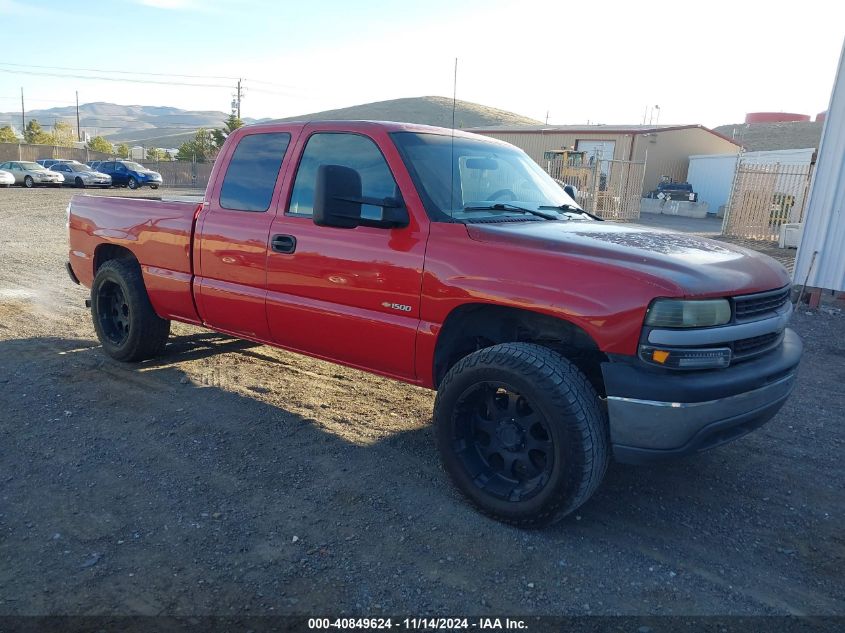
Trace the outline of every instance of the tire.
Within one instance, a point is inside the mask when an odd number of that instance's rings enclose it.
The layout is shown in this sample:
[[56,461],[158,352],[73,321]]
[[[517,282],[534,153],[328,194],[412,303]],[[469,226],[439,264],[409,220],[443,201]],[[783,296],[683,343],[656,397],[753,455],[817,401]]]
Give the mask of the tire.
[[85,188],[85,185],[83,181],[80,177],[76,177],[74,183],[77,188]]
[[144,285],[140,267],[136,261],[128,259],[116,259],[105,262],[97,271],[91,290],[91,304],[92,318],[97,335],[106,353],[116,360],[127,362],[136,362],[156,357],[163,352],[169,335],[170,321],[157,316],[152,307]]
[[23,185],[27,188],[33,188],[34,186],[34,181],[32,177],[30,176],[25,176]]
[[150,185],[151,189],[156,190],[159,188],[159,185]]
[[138,184],[137,180],[133,177],[130,176],[127,184],[129,189],[134,190],[138,188]]
[[477,351],[462,359],[449,371],[439,388],[434,407],[435,437],[444,467],[457,489],[481,512],[500,521],[524,528],[542,527],[559,520],[586,502],[600,484],[608,464],[608,423],[594,388],[574,364],[550,349],[527,343],[506,343]]

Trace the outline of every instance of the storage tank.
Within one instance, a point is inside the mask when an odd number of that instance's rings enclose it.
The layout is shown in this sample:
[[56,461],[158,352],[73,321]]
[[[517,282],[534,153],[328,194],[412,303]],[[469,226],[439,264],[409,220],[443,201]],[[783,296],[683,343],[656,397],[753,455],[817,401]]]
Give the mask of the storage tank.
[[745,124],[770,123],[791,122],[806,121],[810,121],[810,116],[804,114],[781,112],[755,112],[746,114]]

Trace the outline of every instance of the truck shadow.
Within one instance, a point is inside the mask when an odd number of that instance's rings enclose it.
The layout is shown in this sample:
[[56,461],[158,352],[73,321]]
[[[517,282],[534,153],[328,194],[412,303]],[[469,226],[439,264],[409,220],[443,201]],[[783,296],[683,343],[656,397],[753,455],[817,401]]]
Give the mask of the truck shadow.
[[[132,590],[125,575],[79,574],[80,556],[92,551],[109,557],[112,568],[143,567],[148,591],[136,610],[158,612],[175,608],[184,600],[197,612],[214,608],[220,591],[242,592],[242,576],[230,571],[247,567],[262,583],[280,579],[288,587],[285,600],[298,595],[300,610],[327,604],[314,588],[323,587],[313,574],[342,567],[363,570],[381,561],[466,588],[477,580],[474,566],[483,565],[489,573],[530,561],[538,578],[562,556],[586,569],[604,564],[590,559],[589,549],[601,543],[667,560],[689,546],[694,532],[698,557],[721,549],[725,534],[744,523],[741,515],[716,511],[760,494],[765,482],[749,481],[740,491],[731,477],[743,481],[743,448],[645,467],[611,466],[604,484],[590,502],[559,524],[544,531],[524,533],[476,514],[449,485],[438,460],[428,424],[398,399],[391,404],[404,422],[382,428],[375,423],[366,437],[353,431],[345,412],[317,407],[311,412],[289,410],[256,396],[217,386],[185,384],[186,373],[173,364],[225,352],[276,365],[276,360],[254,349],[259,346],[212,333],[175,337],[163,361],[131,366],[112,362],[91,341],[49,337],[0,341],[0,442],[3,446],[3,494],[11,511],[0,518],[6,524],[5,551],[14,553],[0,578],[26,612],[37,612],[49,599],[40,592],[45,579],[76,613],[100,604],[126,605]],[[336,600],[346,604],[372,604],[379,591],[391,591],[392,580],[372,570],[369,580],[357,582],[336,580]],[[44,559],[51,546],[48,532],[61,534],[62,546],[78,557]],[[451,576],[442,576],[444,551],[467,562]],[[191,583],[194,588],[181,598],[172,592]],[[27,524],[38,525],[39,538],[20,537],[31,532]],[[732,470],[728,479],[717,475],[728,461]],[[495,560],[486,561],[482,552],[497,551]],[[197,581],[210,576],[209,585],[195,589]],[[134,542],[135,548],[118,548],[117,542]]]

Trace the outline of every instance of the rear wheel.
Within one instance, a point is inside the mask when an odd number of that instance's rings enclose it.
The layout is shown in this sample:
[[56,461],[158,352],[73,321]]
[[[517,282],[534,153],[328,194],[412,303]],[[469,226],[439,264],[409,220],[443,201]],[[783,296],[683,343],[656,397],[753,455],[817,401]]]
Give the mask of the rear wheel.
[[137,180],[133,177],[129,177],[128,182],[128,187],[133,190],[137,189],[138,185],[138,184]]
[[522,527],[539,527],[556,521],[577,508],[589,498],[602,480],[608,461],[608,437],[606,417],[591,384],[575,365],[553,351],[538,345],[525,343],[507,343],[480,350],[462,359],[445,377],[437,395],[434,412],[437,443],[445,469],[458,489],[481,511],[499,520]]
[[116,360],[132,362],[153,358],[163,352],[169,335],[170,321],[161,318],[156,315],[149,300],[138,263],[133,260],[122,259],[106,261],[98,270],[91,288],[91,306],[93,323],[98,337],[105,351]]
[[33,188],[34,186],[34,181],[32,177],[30,176],[25,176],[24,181],[24,186],[27,188]]
[[85,188],[85,185],[81,177],[76,177],[74,182],[76,187],[79,188]]

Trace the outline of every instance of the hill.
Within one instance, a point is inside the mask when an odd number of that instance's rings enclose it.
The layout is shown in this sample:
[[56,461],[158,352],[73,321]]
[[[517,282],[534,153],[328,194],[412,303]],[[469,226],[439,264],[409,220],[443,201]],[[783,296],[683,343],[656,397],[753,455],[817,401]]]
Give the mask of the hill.
[[[199,127],[216,128],[222,125],[229,114],[220,111],[184,110],[178,108],[163,106],[123,105],[101,102],[80,104],[80,123],[82,128],[92,136],[101,135],[114,143],[122,142],[171,147],[176,146],[191,136]],[[77,126],[75,105],[43,109],[27,110],[25,120],[36,119],[46,130],[59,121],[70,124],[75,130]],[[10,124],[20,127],[20,116],[18,112],[0,113],[0,126]],[[168,138],[167,144],[156,142]],[[182,139],[177,142],[174,136]]]
[[[288,117],[277,121],[321,120],[373,120],[398,121],[446,127],[452,127],[452,98],[424,95],[423,97],[403,98],[357,105],[339,109]],[[493,125],[539,124],[539,121],[507,111],[470,102],[456,100],[455,119],[456,127],[465,128]]]
[[[113,143],[125,143],[150,147],[178,147],[184,142],[191,139],[198,128],[220,128],[229,114],[219,111],[194,111],[162,106],[121,105],[101,102],[80,105],[80,126],[92,136],[101,135]],[[330,119],[339,120],[391,120],[450,127],[452,120],[452,100],[446,97],[426,96],[377,102],[274,120],[281,121]],[[538,124],[538,121],[510,112],[465,101],[456,101],[455,126],[462,128],[496,125]],[[74,106],[27,111],[25,120],[35,119],[48,130],[55,122],[64,121],[76,129],[76,111]],[[0,125],[20,125],[19,112],[0,113]],[[255,119],[244,118],[245,123],[255,123]]]
[[720,133],[739,142],[749,151],[815,148],[819,146],[823,124],[819,122],[786,122],[788,123],[733,124],[716,127],[715,131]]

